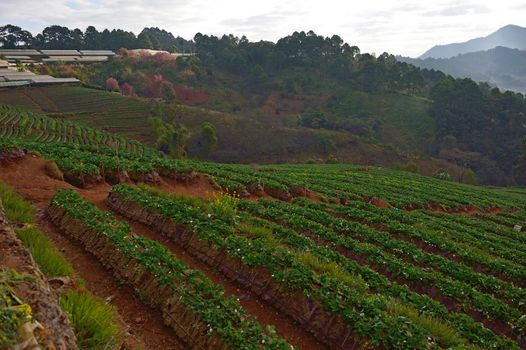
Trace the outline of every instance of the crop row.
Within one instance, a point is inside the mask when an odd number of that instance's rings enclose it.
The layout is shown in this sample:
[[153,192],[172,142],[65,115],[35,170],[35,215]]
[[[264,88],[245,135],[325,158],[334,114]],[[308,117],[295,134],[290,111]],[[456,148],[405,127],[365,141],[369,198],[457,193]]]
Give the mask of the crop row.
[[407,212],[378,208],[370,204],[359,202],[351,202],[345,206],[322,203],[316,203],[296,198],[295,203],[313,209],[325,211],[353,220],[364,222],[370,225],[380,225],[390,232],[416,244],[431,251],[439,252],[448,258],[458,260],[474,268],[482,267],[485,272],[506,280],[511,280],[521,284],[526,278],[526,272],[522,269],[515,262],[492,255],[491,247],[485,246],[489,253],[477,248],[475,243],[469,236],[465,236],[462,232],[454,231],[450,234],[443,230],[436,231],[425,227],[425,221],[415,217],[418,212]]
[[[295,229],[303,230],[326,243],[334,246],[346,254],[362,257],[370,264],[394,279],[410,285],[417,291],[426,293],[438,300],[446,299],[459,309],[468,312],[476,311],[481,314],[481,320],[487,323],[494,322],[501,322],[503,326],[508,326],[515,332],[516,338],[520,338],[525,331],[520,311],[489,295],[478,291],[462,280],[465,279],[478,286],[491,290],[490,277],[474,273],[470,270],[440,257],[425,253],[409,243],[404,241],[390,239],[388,234],[373,230],[356,223],[349,222],[328,216],[324,217],[323,213],[294,207],[289,204],[285,205],[277,201],[261,201],[267,205],[262,205],[257,213],[265,217],[285,224]],[[500,286],[505,289],[500,293],[504,296],[509,297],[511,302],[516,305],[522,303],[524,299],[522,290],[501,281]],[[451,278],[433,270],[426,269],[427,264],[455,277]],[[308,220],[314,217],[324,223]],[[423,285],[434,286],[432,289],[422,288]],[[335,227],[341,234],[328,228]],[[406,259],[416,264],[407,263]]]
[[[236,225],[235,217],[228,219],[214,208],[167,196],[153,194],[142,188],[117,185],[113,189],[108,201],[110,206],[123,215],[146,224],[153,229],[170,237],[188,251],[218,269],[228,277],[234,279],[281,311],[302,324],[320,340],[335,348],[346,348],[357,341],[362,344],[368,344],[394,349],[435,348],[444,346],[428,330],[396,311],[391,302],[385,298],[368,292],[367,287],[358,277],[345,273],[343,278],[338,278],[326,271],[319,271],[303,260],[303,253],[285,248],[273,241],[259,228],[248,225]],[[353,330],[350,336],[346,328]],[[245,276],[254,276],[250,280]]]
[[124,281],[130,284],[140,293],[147,296],[150,303],[161,309],[166,323],[174,329],[180,338],[193,348],[220,349],[288,349],[292,348],[286,342],[276,337],[272,329],[263,330],[253,317],[246,313],[235,297],[225,298],[223,289],[208,279],[202,272],[192,269],[160,244],[147,238],[133,234],[127,223],[120,222],[107,213],[99,211],[92,203],[82,200],[75,191],[59,191],[54,197],[48,210],[51,220],[65,233],[82,242],[85,248],[94,255],[107,267],[111,269]]
[[16,108],[7,106],[0,106],[0,126],[5,129],[14,129],[18,131],[14,132],[5,131],[2,136],[6,137],[21,138],[30,138],[34,134],[39,134],[38,138],[40,141],[57,142],[69,142],[77,144],[105,145],[125,151],[143,153],[144,149],[139,143],[104,132],[99,131],[91,128],[81,126],[71,122],[36,114]]

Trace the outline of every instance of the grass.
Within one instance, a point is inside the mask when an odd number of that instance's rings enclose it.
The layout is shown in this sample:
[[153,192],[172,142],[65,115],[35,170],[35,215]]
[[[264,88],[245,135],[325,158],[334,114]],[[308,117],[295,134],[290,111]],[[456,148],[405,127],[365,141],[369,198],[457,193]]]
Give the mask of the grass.
[[17,194],[8,186],[4,183],[0,181],[0,199],[5,210],[7,219],[12,223],[17,223],[21,224],[26,223],[34,223],[34,210],[31,204],[25,201],[22,197]]
[[17,237],[21,240],[23,244],[30,252],[42,271],[47,277],[68,276],[72,276],[75,272],[73,268],[64,257],[53,245],[45,235],[39,230],[35,228],[25,228],[16,230]]
[[[95,350],[112,349],[118,342],[120,327],[118,323],[115,309],[102,300],[85,291],[70,290],[61,295],[59,303],[70,319],[77,338],[77,344],[81,350]],[[27,248],[46,277],[69,276],[75,276],[75,270],[64,257],[53,245],[51,241],[39,229],[32,227],[16,229],[17,237],[22,241],[23,245]],[[0,198],[6,211],[6,216],[11,223],[27,224],[34,223],[34,210],[32,206],[5,184],[0,181]]]
[[393,299],[389,301],[389,310],[393,313],[410,319],[414,322],[421,325],[425,329],[438,341],[440,345],[446,348],[479,350],[480,348],[466,344],[466,342],[455,329],[434,318],[418,313],[418,311],[406,305],[402,304],[396,300]]
[[91,350],[97,350],[110,349],[114,348],[118,341],[120,330],[118,323],[116,321],[116,313],[115,309],[104,301],[86,292],[78,291],[69,291],[60,296],[60,303],[62,308],[68,315],[72,323],[77,339],[77,343],[80,349]]

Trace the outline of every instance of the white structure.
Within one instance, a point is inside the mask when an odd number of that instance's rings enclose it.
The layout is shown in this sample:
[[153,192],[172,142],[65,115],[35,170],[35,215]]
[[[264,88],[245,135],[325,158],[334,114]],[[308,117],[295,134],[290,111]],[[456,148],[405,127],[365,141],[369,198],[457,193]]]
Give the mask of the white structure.
[[14,63],[18,62],[26,64],[45,62],[81,62],[86,63],[103,62],[107,61],[109,57],[115,56],[115,52],[108,50],[44,50],[22,49],[0,49],[0,59],[2,58],[10,63]]
[[20,72],[13,68],[2,68],[1,63],[0,64],[0,88],[13,87],[35,85],[63,84],[78,84],[81,82],[75,78],[55,78],[51,76],[47,75],[40,75],[30,72]]
[[144,53],[152,55],[154,55],[158,53],[164,53],[169,54],[176,57],[187,57],[195,55],[195,53],[171,53],[167,51],[158,50],[146,49],[131,49],[133,50],[129,50],[129,52],[136,53]]

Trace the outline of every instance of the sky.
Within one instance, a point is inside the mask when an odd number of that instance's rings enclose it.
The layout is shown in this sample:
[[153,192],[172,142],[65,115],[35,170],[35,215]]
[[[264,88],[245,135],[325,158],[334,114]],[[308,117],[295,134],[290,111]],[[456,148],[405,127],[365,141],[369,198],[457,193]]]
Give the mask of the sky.
[[88,25],[94,25],[98,30],[118,28],[133,31],[136,35],[145,27],[158,27],[170,31],[175,35],[190,39],[198,32],[215,35],[232,34],[239,36],[246,35],[250,41],[269,40],[274,41],[295,31],[312,30],[320,35],[329,36],[336,34],[351,45],[356,45],[364,52],[380,54],[384,52],[414,57],[419,56],[434,45],[460,42],[487,35],[505,25],[514,24],[526,27],[526,4],[524,0],[445,1],[407,0],[394,1],[380,0],[353,1],[349,0],[258,0],[97,0],[0,0],[0,24],[15,24],[36,34],[47,26],[55,24],[84,30]]

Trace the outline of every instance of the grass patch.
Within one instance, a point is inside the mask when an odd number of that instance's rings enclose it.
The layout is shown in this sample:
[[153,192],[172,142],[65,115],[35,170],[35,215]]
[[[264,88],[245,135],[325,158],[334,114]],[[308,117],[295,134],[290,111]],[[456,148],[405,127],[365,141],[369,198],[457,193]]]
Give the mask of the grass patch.
[[7,219],[12,223],[34,223],[34,210],[31,204],[25,201],[22,197],[17,194],[8,186],[4,183],[0,181],[0,199],[4,208],[6,212]]
[[416,324],[420,325],[430,333],[438,342],[441,346],[449,349],[453,348],[458,349],[480,349],[476,347],[466,344],[466,340],[462,338],[460,334],[453,328],[439,320],[425,315],[419,314],[418,311],[393,299],[389,301],[389,311],[395,314],[409,318]]
[[114,308],[102,300],[91,295],[85,292],[73,291],[69,291],[60,296],[60,303],[62,308],[68,315],[72,323],[77,338],[77,342],[80,349],[95,350],[112,349],[117,343],[119,336],[120,329],[116,319],[116,312]]
[[21,240],[23,244],[30,252],[42,271],[47,277],[68,276],[72,276],[75,272],[73,268],[63,256],[53,245],[45,235],[39,230],[35,228],[25,228],[16,230],[17,237]]

